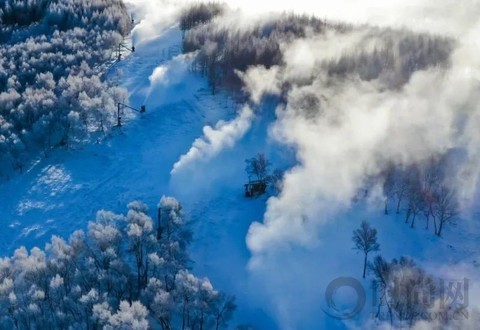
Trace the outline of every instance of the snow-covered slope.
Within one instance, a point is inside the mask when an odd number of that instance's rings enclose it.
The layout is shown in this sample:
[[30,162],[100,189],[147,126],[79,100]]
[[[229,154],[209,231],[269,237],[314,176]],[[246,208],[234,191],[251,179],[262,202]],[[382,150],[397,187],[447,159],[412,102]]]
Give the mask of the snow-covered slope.
[[[195,240],[191,251],[196,274],[210,278],[216,287],[236,295],[239,308],[235,321],[253,324],[262,329],[293,326],[300,329],[344,327],[343,323],[325,319],[322,312],[323,292],[329,281],[338,276],[359,276],[363,259],[351,249],[351,232],[365,218],[378,228],[382,254],[389,259],[403,255],[413,256],[432,269],[441,263],[473,262],[467,255],[474,251],[471,242],[477,239],[478,229],[472,230],[464,223],[455,233],[447,232],[444,239],[439,239],[424,230],[421,221],[415,230],[402,223],[401,216],[384,216],[381,209],[365,210],[360,206],[339,215],[321,230],[320,245],[309,250],[289,251],[281,262],[272,262],[276,266],[282,264],[285,269],[272,269],[266,264],[252,272],[248,270],[249,254],[244,241],[251,222],[263,219],[266,197],[248,200],[243,197],[243,184],[246,180],[244,160],[261,151],[266,152],[274,165],[281,167],[292,162],[291,152],[279,148],[268,139],[268,125],[273,119],[273,112],[269,105],[265,105],[261,116],[254,117],[251,129],[237,144],[208,159],[201,159],[190,167],[171,173],[172,167],[202,133],[203,125],[213,125],[220,120],[232,120],[238,109],[225,94],[211,95],[205,80],[199,76],[188,72],[188,59],[178,56],[182,33],[174,26],[155,38],[136,45],[137,51],[111,69],[110,76],[130,91],[129,104],[136,107],[145,104],[148,111],[143,115],[127,113],[123,127],[115,129],[110,137],[100,144],[92,144],[78,150],[56,150],[48,158],[39,160],[26,172],[0,185],[1,206],[0,213],[0,246],[2,255],[11,254],[16,247],[42,245],[53,235],[67,236],[76,229],[85,227],[100,208],[123,213],[128,202],[137,199],[149,204],[155,217],[155,206],[162,195],[173,195],[181,201],[193,226]],[[453,247],[449,242],[457,240],[460,235],[469,235],[466,243]],[[309,281],[311,285],[295,289],[295,281]],[[302,268],[307,262],[311,266],[307,272]],[[310,292],[301,292],[307,287]],[[305,320],[304,315],[313,315]]]
[[[189,148],[195,138],[202,135],[202,126],[215,124],[219,119],[228,120],[235,116],[235,104],[224,95],[212,95],[205,80],[198,76],[178,68],[186,61],[177,57],[181,41],[181,32],[174,26],[157,37],[136,46],[137,51],[111,68],[110,77],[128,89],[130,94],[128,103],[136,108],[145,103],[147,111],[143,116],[126,112],[123,127],[114,129],[110,137],[100,144],[92,144],[76,150],[57,150],[44,159],[40,159],[27,171],[0,185],[1,206],[0,221],[3,229],[0,233],[0,255],[8,255],[21,245],[28,247],[41,246],[54,234],[66,237],[76,229],[84,228],[100,208],[123,213],[128,202],[137,199],[147,203],[155,216],[155,208],[162,195],[174,195],[183,202],[186,211],[193,224],[195,239],[191,255],[197,262],[195,269],[200,275],[211,277],[214,283],[221,282],[220,288],[237,295],[239,305],[251,308],[246,300],[247,288],[244,280],[248,276],[245,266],[249,258],[244,239],[252,219],[260,219],[264,210],[264,199],[248,201],[243,198],[244,160],[258,152],[269,148],[262,145],[265,140],[265,121],[254,122],[252,130],[241,145],[224,153],[213,162],[196,165],[195,171],[187,170],[171,176],[173,165]],[[149,78],[157,67],[169,68],[169,84],[151,87]],[[253,310],[254,319],[259,312]]]

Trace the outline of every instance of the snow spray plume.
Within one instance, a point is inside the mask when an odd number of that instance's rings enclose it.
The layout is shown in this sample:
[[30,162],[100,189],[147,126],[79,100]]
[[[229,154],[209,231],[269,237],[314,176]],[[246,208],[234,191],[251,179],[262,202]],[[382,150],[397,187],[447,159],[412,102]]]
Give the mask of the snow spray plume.
[[[351,200],[362,186],[366,177],[378,176],[388,163],[406,166],[424,162],[431,157],[442,155],[453,149],[463,150],[466,156],[459,165],[457,180],[453,183],[461,199],[468,205],[478,188],[480,154],[478,150],[480,120],[479,43],[472,37],[479,34],[480,3],[469,2],[469,6],[459,5],[459,16],[453,17],[437,5],[433,14],[445,18],[444,23],[434,22],[436,36],[417,34],[408,31],[361,27],[347,33],[329,32],[325,35],[309,36],[283,45],[284,66],[267,75],[257,75],[264,68],[253,68],[245,74],[246,89],[252,91],[252,102],[261,98],[255,91],[262,90],[267,93],[277,93],[277,86],[292,86],[288,91],[286,104],[277,108],[277,119],[272,128],[272,137],[277,141],[295,147],[299,164],[286,173],[281,194],[268,200],[263,222],[252,223],[247,238],[247,244],[252,253],[251,268],[260,280],[266,281],[273,310],[281,324],[292,328],[304,321],[306,315],[291,313],[297,303],[289,303],[292,294],[285,282],[306,283],[310,288],[314,283],[307,273],[320,271],[309,262],[292,266],[288,271],[291,276],[276,274],[278,269],[285,269],[285,256],[298,258],[298,246],[317,251],[319,230],[340,211],[350,207]],[[422,2],[425,8],[431,8],[431,2]],[[395,20],[401,23],[403,17],[399,16]],[[279,80],[272,83],[271,76]],[[431,29],[422,27],[421,32]]]
[[[156,99],[166,100],[166,96],[167,90],[184,82],[185,77],[188,73],[188,69],[194,57],[194,54],[182,54],[166,60],[164,63],[155,68],[149,78],[149,87],[146,93],[144,104],[148,101],[153,92],[157,95]],[[159,94],[165,95],[165,97],[159,97]]]
[[197,161],[207,161],[222,151],[223,149],[231,147],[247,132],[251,125],[254,114],[252,110],[249,106],[244,106],[237,117],[230,122],[219,121],[213,129],[211,126],[205,126],[203,129],[204,136],[196,139],[188,152],[180,157],[179,161],[174,164],[172,171],[173,174],[193,163]]
[[[417,163],[455,148],[464,149],[468,155],[457,186],[463,198],[471,197],[475,190],[478,173],[472,166],[478,159],[478,134],[473,127],[478,127],[479,106],[478,55],[478,43],[472,47],[472,37],[478,30],[479,24],[471,23],[468,31],[462,38],[455,41],[406,31],[362,27],[351,33],[333,33],[305,38],[283,46],[285,65],[280,81],[269,85],[292,85],[288,93],[286,106],[277,109],[278,119],[273,127],[273,138],[296,147],[299,165],[286,173],[283,193],[269,200],[263,223],[252,223],[247,239],[248,245],[255,257],[294,244],[308,246],[315,243],[317,228],[328,220],[329,215],[348,205],[367,176],[378,175],[386,163],[405,165]],[[250,72],[260,69],[251,69],[244,80],[248,90],[256,90],[266,82]],[[333,52],[337,44],[346,44],[340,54]],[[464,127],[458,126],[460,118],[468,118]],[[258,100],[258,94],[252,94],[252,100]],[[278,76],[278,68],[272,68],[276,71],[271,76]],[[480,5],[473,8],[480,14]]]

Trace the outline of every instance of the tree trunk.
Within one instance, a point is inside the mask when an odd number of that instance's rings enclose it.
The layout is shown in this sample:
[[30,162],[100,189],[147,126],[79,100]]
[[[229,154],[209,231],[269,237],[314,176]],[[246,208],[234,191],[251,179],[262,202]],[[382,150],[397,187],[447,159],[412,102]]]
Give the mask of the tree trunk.
[[445,223],[444,219],[441,218],[439,221],[439,225],[437,233],[437,237],[438,235],[440,238],[441,234],[443,227],[444,221]]
[[413,216],[411,224],[411,228],[414,228],[415,219],[416,217],[416,213],[414,213]]
[[363,273],[363,277],[364,279],[366,274],[367,260],[367,255],[369,254],[365,253],[364,262]]
[[411,208],[408,208],[406,214],[405,219],[405,223],[408,223],[409,217],[410,219],[411,212]]
[[384,213],[386,215],[388,215],[388,198],[385,202]]
[[402,199],[402,195],[399,195],[398,198],[397,206],[396,211],[397,214],[401,213],[400,212],[400,208]]
[[182,318],[182,330],[186,329],[185,328],[186,322],[186,306],[185,301],[183,305]]
[[161,218],[161,212],[162,210],[160,206],[158,209],[158,215],[157,232],[157,240],[160,240],[161,238],[162,233]]

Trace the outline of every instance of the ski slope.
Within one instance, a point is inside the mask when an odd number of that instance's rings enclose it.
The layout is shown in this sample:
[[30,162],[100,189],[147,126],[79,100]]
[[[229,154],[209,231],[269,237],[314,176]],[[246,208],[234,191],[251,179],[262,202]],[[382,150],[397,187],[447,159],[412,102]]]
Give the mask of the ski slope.
[[[316,325],[324,328],[345,326],[339,321],[325,320],[321,310],[324,290],[329,281],[338,276],[359,276],[363,259],[351,249],[351,232],[365,218],[378,228],[382,254],[388,259],[409,254],[433,269],[444,262],[474,264],[475,246],[471,243],[478,239],[478,228],[463,224],[454,232],[447,230],[443,240],[424,230],[421,219],[415,230],[402,223],[401,215],[384,217],[381,209],[352,208],[324,227],[320,236],[321,244],[307,251],[291,251],[283,257],[284,269],[269,269],[268,265],[257,272],[248,271],[249,254],[244,240],[251,222],[262,220],[267,196],[247,201],[243,195],[243,184],[246,180],[244,159],[264,151],[275,166],[284,167],[292,163],[292,154],[268,139],[268,126],[274,119],[274,112],[268,104],[261,110],[261,115],[255,117],[251,128],[239,142],[211,159],[199,161],[192,166],[172,175],[171,170],[182,154],[187,152],[195,139],[201,136],[205,125],[212,126],[220,120],[230,120],[236,116],[237,105],[224,94],[211,95],[205,79],[178,66],[183,60],[178,55],[182,33],[174,26],[156,37],[136,45],[137,51],[111,68],[110,79],[117,81],[129,90],[129,104],[135,107],[146,104],[146,114],[125,113],[123,127],[114,129],[105,141],[72,150],[55,150],[46,158],[38,160],[28,171],[0,185],[1,206],[0,213],[0,246],[2,255],[9,255],[19,246],[43,246],[53,234],[66,237],[76,229],[84,229],[98,210],[105,209],[120,213],[125,212],[127,203],[133,200],[140,200],[148,204],[154,218],[156,205],[162,195],[172,195],[181,201],[193,226],[194,240],[190,254],[195,261],[194,270],[199,276],[209,276],[215,287],[237,296],[238,310],[236,321],[255,325],[261,329],[272,329],[290,323],[298,325],[297,329],[311,329]],[[149,78],[158,67],[167,68],[171,74],[165,83],[152,85]],[[287,290],[282,296],[295,300],[292,320],[284,320],[281,316],[292,302],[278,300],[277,290]],[[294,281],[310,281],[309,292],[292,292]],[[307,312],[315,317],[298,321],[294,315],[302,316]],[[459,237],[467,237],[464,243],[454,246],[450,242],[459,241]],[[306,259],[311,260],[308,272],[302,268]],[[289,270],[282,276],[268,277],[273,273],[282,273],[285,269]]]
[[[175,26],[155,38],[137,45],[136,51],[110,69],[110,79],[117,81],[129,90],[129,104],[135,107],[145,104],[147,112],[142,115],[125,111],[122,128],[114,128],[106,140],[71,150],[55,150],[46,158],[39,159],[27,171],[0,185],[1,206],[0,221],[3,229],[0,233],[1,256],[9,255],[22,244],[29,248],[45,245],[52,235],[67,237],[75,230],[86,228],[88,221],[94,219],[97,211],[103,209],[121,213],[126,211],[126,205],[133,200],[140,200],[151,206],[151,215],[155,218],[157,204],[162,195],[173,195],[183,203],[188,218],[192,221],[195,239],[191,257],[199,262],[194,266],[201,276],[216,274],[220,264],[229,264],[228,271],[235,269],[238,274],[246,274],[245,265],[249,258],[244,239],[251,219],[262,219],[265,199],[246,201],[243,196],[243,184],[247,179],[244,171],[245,159],[264,149],[262,145],[251,143],[253,139],[265,140],[264,136],[258,139],[257,134],[264,134],[266,122],[258,121],[241,146],[222,154],[221,160],[197,165],[194,171],[181,172],[172,177],[170,173],[174,164],[190,147],[195,138],[201,136],[203,125],[213,125],[219,120],[229,120],[235,116],[235,104],[224,95],[212,96],[205,79],[189,72],[174,72],[174,82],[151,89],[149,77],[158,66],[170,67],[178,64],[175,59],[180,48],[181,32]],[[246,291],[245,283],[220,284],[220,289]],[[212,278],[215,284],[223,279],[228,282],[228,273],[218,272],[218,279]],[[239,305],[244,304],[240,296]]]

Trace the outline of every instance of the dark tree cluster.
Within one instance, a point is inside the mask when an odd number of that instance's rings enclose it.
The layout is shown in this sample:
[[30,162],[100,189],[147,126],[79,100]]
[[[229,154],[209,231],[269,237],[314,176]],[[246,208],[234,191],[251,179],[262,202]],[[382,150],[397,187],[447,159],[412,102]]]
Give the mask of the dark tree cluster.
[[180,27],[183,33],[199,25],[208,23],[217,16],[222,14],[225,9],[225,4],[214,2],[202,2],[193,4],[182,11],[180,18]]
[[378,79],[389,88],[398,88],[407,83],[414,72],[436,66],[448,65],[448,61],[454,45],[450,39],[433,36],[429,34],[415,34],[409,31],[402,30],[382,29],[374,28],[359,43],[367,45],[371,43],[375,44],[374,50],[360,48],[356,51],[344,54],[337,59],[325,63],[325,68],[330,75],[336,79],[340,77],[350,77],[355,75],[362,80],[369,81]]
[[413,229],[417,219],[422,215],[425,221],[425,229],[429,229],[433,221],[433,232],[440,237],[446,224],[452,224],[456,220],[460,210],[456,193],[450,186],[448,182],[448,159],[445,157],[440,159],[432,159],[422,164],[403,168],[389,166],[384,173],[383,180],[383,189],[385,197],[385,206],[384,213],[388,214],[392,205],[396,213],[405,212],[405,223],[409,223]]
[[68,145],[88,139],[94,131],[106,131],[114,121],[115,104],[125,96],[123,89],[111,85],[104,80],[102,75],[111,59],[113,49],[131,29],[131,20],[124,4],[118,0],[94,0],[88,1],[72,0],[58,1],[33,0],[27,1],[7,0],[0,3],[0,175],[7,173],[13,168],[20,169],[24,165],[26,157],[36,150],[47,151],[58,145]]
[[[226,27],[220,27],[213,23],[199,25],[187,31],[183,41],[183,49],[185,53],[200,51],[191,69],[207,77],[214,93],[220,87],[236,91],[241,90],[242,82],[235,71],[246,71],[249,66],[262,65],[267,68],[282,63],[282,53],[279,45],[286,41],[304,37],[310,32],[321,33],[326,27],[326,22],[313,17],[292,15],[286,14],[275,20],[260,23],[248,30],[240,31],[233,31]],[[340,25],[334,27],[340,28]]]
[[195,277],[189,270],[190,260],[187,253],[188,246],[191,241],[191,232],[178,201],[170,197],[162,197],[158,206],[158,214],[162,216],[157,225],[165,229],[160,236],[146,205],[137,201],[130,203],[126,216],[106,211],[98,211],[96,220],[89,223],[87,232],[77,231],[71,235],[68,241],[54,235],[44,250],[34,247],[30,252],[24,247],[17,249],[12,256],[0,259],[0,328],[5,329],[158,329],[222,329],[226,327],[236,307],[234,298],[214,289],[208,279]]
[[[231,28],[226,24],[220,25],[207,19],[198,21],[204,24],[192,24],[186,31],[183,43],[184,53],[199,51],[192,69],[207,77],[214,93],[219,88],[227,88],[238,93],[243,86],[237,71],[243,72],[252,66],[263,66],[267,68],[283,64],[283,55],[280,45],[302,38],[322,35],[327,31],[343,34],[351,32],[354,28],[349,25],[327,22],[314,17],[285,14],[278,17],[260,22],[252,27],[243,29]],[[398,88],[404,85],[415,71],[435,66],[448,65],[448,60],[454,45],[451,40],[427,34],[418,34],[405,30],[384,29],[366,26],[356,29],[365,33],[359,38],[357,47],[335,59],[323,62],[312,73],[312,79],[321,72],[326,72],[331,79],[345,78],[369,81],[378,79],[389,88]],[[294,82],[299,84],[312,83],[308,82]],[[283,86],[285,92],[290,86]]]

